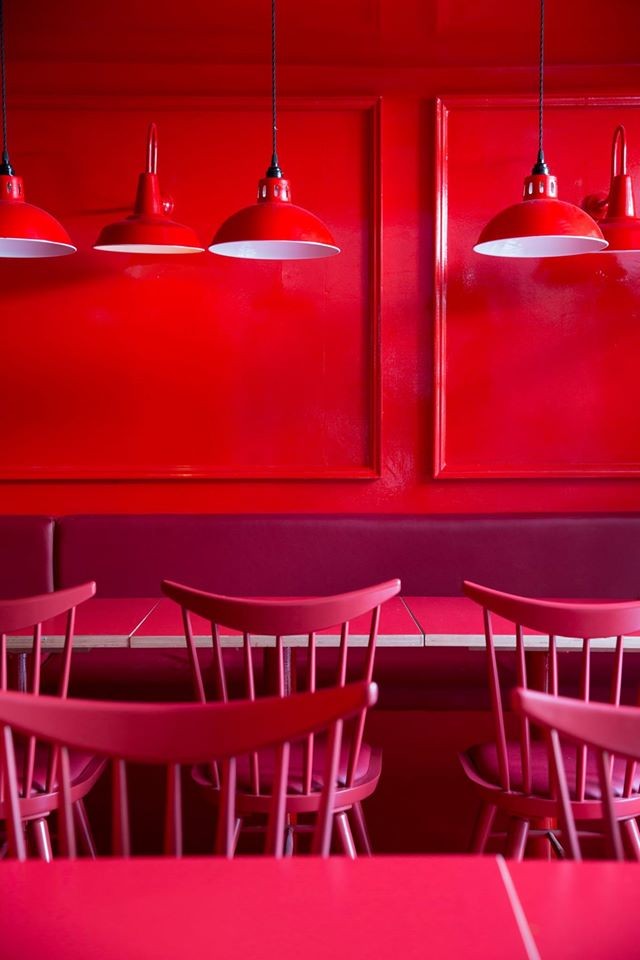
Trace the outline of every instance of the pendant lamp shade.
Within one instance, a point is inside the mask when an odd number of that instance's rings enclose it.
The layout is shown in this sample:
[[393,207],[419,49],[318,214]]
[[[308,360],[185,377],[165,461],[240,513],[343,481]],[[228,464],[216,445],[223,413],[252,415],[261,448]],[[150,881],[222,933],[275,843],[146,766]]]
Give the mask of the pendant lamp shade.
[[128,217],[103,228],[94,246],[96,250],[111,252],[150,254],[184,254],[204,252],[204,247],[192,229],[168,218],[173,209],[173,200],[161,197],[157,168],[157,126],[153,123],[149,126],[147,146],[147,168],[139,177],[137,194],[133,213]]
[[605,248],[607,243],[599,226],[584,210],[572,204],[558,199],[556,177],[551,175],[545,161],[543,144],[544,18],[544,0],[540,0],[538,136],[538,155],[530,176],[525,177],[523,199],[499,213],[486,225],[473,249],[478,253],[497,257],[520,258],[560,257],[596,252]]
[[605,253],[640,252],[640,218],[636,216],[632,181],[627,169],[627,154],[625,126],[619,125],[614,132],[612,148],[611,180],[608,197],[604,200],[596,199],[596,203],[589,203],[596,198],[586,198],[585,207],[596,215],[605,216],[598,221],[604,237],[609,242]]
[[259,181],[257,203],[242,209],[227,219],[218,230],[208,248],[210,252],[223,256],[247,259],[280,260],[305,260],[329,257],[341,252],[329,230],[321,220],[305,209],[292,203],[289,181],[284,178],[279,165],[277,147],[276,48],[276,0],[271,1],[272,20],[271,43],[272,68],[272,160],[264,178]]
[[315,259],[334,255],[340,252],[327,227],[313,214],[301,207],[291,203],[289,181],[283,178],[266,176],[259,183],[257,203],[242,209],[226,220],[218,230],[209,247],[210,251],[219,255],[239,258],[279,260],[298,259]]
[[4,163],[0,168],[0,258],[39,258],[65,256],[73,253],[77,250],[63,226],[52,216],[40,208],[25,201],[22,177],[3,173]]
[[533,174],[525,179],[524,199],[500,212],[486,225],[473,249],[478,253],[492,256],[520,258],[547,257],[575,255],[599,251],[608,245],[596,221],[578,206],[557,199],[557,179],[550,174]]

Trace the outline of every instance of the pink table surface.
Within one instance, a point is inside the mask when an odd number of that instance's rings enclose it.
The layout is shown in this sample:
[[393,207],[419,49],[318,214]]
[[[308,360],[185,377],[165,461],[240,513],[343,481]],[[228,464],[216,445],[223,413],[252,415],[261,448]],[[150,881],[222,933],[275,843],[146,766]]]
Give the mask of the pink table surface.
[[181,958],[259,958],[285,960],[328,960],[347,957],[351,960],[423,960],[430,958],[513,960],[538,956],[525,946],[526,922],[519,926],[499,862],[494,858],[416,857],[363,859],[356,862],[337,857],[324,861],[317,859],[189,859],[119,860],[0,863],[0,941],[3,957],[56,960],[177,960]]
[[[484,646],[485,641],[484,636],[483,613],[479,605],[464,597],[403,597],[404,601],[425,635],[425,646]],[[492,614],[492,624],[497,646],[514,644],[514,623]],[[536,643],[545,644],[547,638],[525,627],[522,634],[530,638],[529,645],[533,648]],[[558,638],[558,647],[577,648],[582,644],[580,640]],[[630,642],[625,645],[631,648],[640,646],[638,633],[629,634]],[[609,639],[593,641],[593,648],[608,648],[612,645]]]
[[508,863],[508,868],[541,956],[553,960],[604,960],[640,957],[640,912],[638,908],[638,897],[640,889],[640,863],[587,862],[578,864],[566,862],[547,863],[526,861],[522,863]]
[[[75,636],[75,647],[183,647],[184,639],[180,609],[172,600],[153,598],[95,598],[78,607]],[[481,609],[469,599],[457,597],[395,597],[382,606],[378,646],[418,647],[441,646],[484,647],[484,635]],[[60,648],[64,635],[65,617],[58,617],[43,625],[43,648],[48,649]],[[365,645],[368,636],[369,616],[363,616],[352,621],[350,638],[353,645]],[[494,616],[494,632],[498,646],[513,643],[513,624]],[[196,637],[202,643],[210,643],[207,621],[194,616],[192,620]],[[338,640],[338,630],[328,629],[318,634],[318,645],[334,645]],[[26,647],[20,638],[30,635],[30,631],[17,631],[9,641],[9,648],[17,651]],[[228,645],[238,645],[240,635],[230,630],[223,630]],[[630,634],[625,647],[640,649],[640,634]],[[542,644],[545,639],[525,629],[530,645]],[[289,645],[294,646],[306,643],[306,639],[290,638]],[[611,647],[611,640],[597,641],[592,646]],[[580,641],[571,640],[564,644],[568,647],[576,646]],[[260,638],[253,638],[256,644],[261,645]]]
[[[180,608],[171,600],[163,599],[132,635],[133,647],[150,646],[184,646],[184,634]],[[423,646],[423,634],[401,599],[396,597],[382,606],[378,642],[378,646]],[[350,642],[354,645],[367,643],[370,621],[370,617],[366,615],[351,621]],[[191,617],[195,639],[207,644],[211,643],[210,624],[196,615]],[[330,628],[317,634],[318,646],[338,643],[339,631]],[[220,632],[224,642],[229,645],[238,645],[241,635],[236,631],[224,628]],[[293,646],[308,643],[306,638],[288,638],[287,644]],[[259,637],[252,637],[253,644],[262,645]],[[263,645],[274,643],[270,637]]]
[[[118,599],[94,598],[77,607],[74,641],[74,647],[109,646],[128,646],[131,635],[158,602],[157,598],[124,598]],[[66,627],[66,614],[43,623],[43,647],[51,649],[62,645]],[[16,640],[10,640],[9,647],[14,650],[20,649],[20,636],[32,636],[32,630],[16,631]]]

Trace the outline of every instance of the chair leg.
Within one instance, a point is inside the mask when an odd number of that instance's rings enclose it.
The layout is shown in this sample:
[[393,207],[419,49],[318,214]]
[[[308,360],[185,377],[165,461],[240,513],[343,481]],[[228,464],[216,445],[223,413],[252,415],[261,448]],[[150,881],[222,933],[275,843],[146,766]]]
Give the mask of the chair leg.
[[511,818],[508,832],[506,858],[521,861],[524,855],[529,827],[529,821],[516,818]]
[[38,855],[42,860],[48,863],[52,862],[53,855],[48,825],[46,818],[41,818],[31,821],[31,828]]
[[357,859],[357,854],[353,838],[347,817],[346,812],[343,811],[335,815],[335,822],[343,849],[344,853],[352,859]]
[[361,802],[355,802],[350,811],[350,818],[355,838],[362,852],[367,856],[372,856],[372,850]]
[[284,854],[285,857],[292,857],[294,854],[295,839],[294,835],[295,831],[295,827],[290,814],[288,815],[285,827]]
[[94,840],[84,802],[81,798],[73,804],[73,811],[76,827],[83,848],[88,857],[92,859],[96,859],[97,854]]
[[235,856],[240,836],[242,830],[243,822],[242,818],[237,817],[236,820],[234,836],[233,841],[233,848],[232,855]]
[[476,822],[472,836],[470,852],[476,854],[483,854],[491,832],[496,813],[496,807],[488,801],[484,801]]
[[640,860],[640,832],[637,821],[633,819],[622,821],[620,824],[623,836],[627,843],[634,860]]
[[550,861],[558,855],[560,849],[564,852],[562,845],[562,834],[559,840],[553,832],[558,830],[558,824],[556,818],[547,818],[534,819],[529,825],[532,833],[529,837],[529,854],[532,859]]

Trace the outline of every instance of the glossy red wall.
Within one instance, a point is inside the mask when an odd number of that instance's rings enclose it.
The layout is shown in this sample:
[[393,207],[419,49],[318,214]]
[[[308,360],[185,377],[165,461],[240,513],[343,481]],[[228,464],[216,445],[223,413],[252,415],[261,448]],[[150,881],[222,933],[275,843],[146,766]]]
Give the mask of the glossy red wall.
[[[1,432],[3,475],[30,477],[0,483],[2,512],[285,511],[377,511],[382,512],[636,510],[640,485],[636,479],[434,479],[434,278],[437,156],[435,98],[446,94],[529,95],[536,77],[530,62],[479,70],[451,61],[435,68],[405,67],[395,54],[388,66],[283,66],[282,158],[297,200],[325,218],[346,248],[335,263],[280,266],[172,258],[170,263],[90,252],[94,232],[115,214],[95,212],[131,201],[147,120],[159,120],[162,174],[177,203],[176,214],[207,237],[221,217],[250,201],[267,157],[263,68],[226,64],[142,63],[130,52],[125,62],[20,61],[12,67],[12,160],[27,179],[28,197],[61,217],[83,249],[81,255],[50,264],[0,264],[4,366]],[[548,70],[549,92],[606,96],[621,103],[637,89],[637,67],[578,64]],[[475,304],[486,302],[497,281],[509,285],[505,271],[484,268],[476,274]],[[629,287],[619,282],[608,285],[606,310],[630,312]],[[530,352],[531,324],[509,340],[514,359]],[[603,190],[608,182],[607,151],[598,131],[586,147],[601,152]],[[592,405],[616,381],[614,370],[605,385],[595,379],[586,385]],[[555,297],[547,325],[563,324],[562,298]],[[465,169],[470,157],[451,156],[449,173]],[[216,479],[170,479],[173,473],[208,473]],[[475,404],[472,384],[467,397],[456,395],[457,410]],[[483,215],[487,200],[479,195],[468,219]],[[633,168],[638,171],[640,142],[629,144]],[[513,132],[507,127],[492,148],[498,153]],[[548,277],[530,296],[547,300]],[[602,454],[605,464],[611,447],[603,434]],[[575,167],[580,168],[582,145],[575,145]],[[516,198],[505,188],[504,205]],[[471,33],[463,51],[471,57]],[[221,190],[219,171],[229,171]]]

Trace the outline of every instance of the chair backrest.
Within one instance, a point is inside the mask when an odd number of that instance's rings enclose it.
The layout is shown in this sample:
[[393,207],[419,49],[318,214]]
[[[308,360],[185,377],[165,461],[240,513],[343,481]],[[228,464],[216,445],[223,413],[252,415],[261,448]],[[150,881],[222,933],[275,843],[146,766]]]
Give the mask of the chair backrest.
[[[511,622],[516,643],[514,652],[516,685],[525,689],[530,686],[525,653],[526,641],[525,630],[543,634],[536,637],[536,649],[545,651],[548,658],[548,675],[544,678],[549,695],[559,696],[561,683],[557,645],[558,638],[575,638],[578,642],[580,662],[578,699],[588,703],[591,697],[591,677],[592,639],[614,637],[616,644],[611,646],[612,665],[610,703],[620,705],[624,648],[623,635],[640,630],[640,601],[616,602],[571,602],[534,599],[508,594],[465,581],[463,585],[464,594],[483,606],[489,688],[493,715],[497,755],[501,785],[504,790],[520,790],[527,795],[532,792],[531,740],[528,718],[522,716],[519,731],[521,778],[520,783],[513,783],[513,773],[509,764],[504,712],[507,691],[502,683],[497,659],[492,618],[493,614]],[[580,746],[577,753],[575,783],[571,784],[573,800],[583,801],[585,797],[588,755],[586,747]]]
[[625,858],[619,824],[616,818],[611,773],[614,755],[629,760],[627,780],[634,775],[635,761],[640,760],[640,708],[599,703],[587,703],[571,698],[550,696],[540,692],[517,689],[512,693],[512,705],[517,712],[548,732],[553,765],[561,811],[566,852],[574,859],[582,859],[565,768],[560,736],[595,752],[603,807],[603,819],[606,826],[613,857],[618,860]]
[[[7,600],[0,600],[0,691],[8,691],[10,684],[10,675],[8,657],[8,635],[26,628],[32,629],[31,637],[25,636],[24,643],[30,656],[30,676],[17,677],[17,682],[24,683],[31,694],[39,696],[41,679],[41,648],[43,623],[66,613],[65,635],[62,652],[62,661],[58,684],[58,697],[65,698],[68,692],[76,612],[77,605],[95,596],[96,582],[89,582],[78,586],[38,596]],[[20,780],[22,797],[29,798],[34,791],[34,770],[36,751],[36,739],[31,736],[24,752],[24,767]],[[45,787],[45,792],[49,791],[55,775],[54,763],[49,763]],[[0,807],[3,800],[2,787],[0,783]]]
[[264,851],[282,857],[285,821],[285,798],[290,742],[324,728],[329,730],[323,793],[314,831],[312,852],[326,857],[329,853],[332,817],[343,719],[372,705],[377,697],[377,686],[363,682],[285,698],[273,697],[254,702],[240,701],[223,704],[144,704],[73,700],[16,693],[0,693],[0,728],[2,732],[2,773],[8,800],[6,804],[10,852],[19,859],[27,858],[21,822],[13,731],[43,739],[54,745],[59,757],[59,795],[58,816],[62,853],[71,858],[76,856],[69,749],[85,751],[112,759],[113,832],[112,837],[113,853],[127,858],[131,851],[126,776],[126,762],[166,766],[165,852],[179,856],[182,850],[181,766],[221,761],[222,772],[216,841],[216,852],[232,857],[236,827],[235,808],[235,758],[265,748],[275,748],[275,773]]
[[[192,612],[210,622],[216,699],[227,702],[230,690],[227,680],[220,627],[230,628],[242,633],[243,669],[244,678],[242,695],[253,701],[258,695],[252,638],[267,636],[275,640],[275,691],[280,696],[288,696],[292,671],[285,668],[285,638],[294,636],[307,647],[307,667],[304,678],[297,670],[293,679],[298,688],[313,692],[317,687],[317,632],[339,625],[340,638],[332,682],[341,687],[347,683],[350,621],[362,615],[370,614],[365,660],[359,678],[369,684],[372,679],[381,604],[399,593],[402,584],[396,579],[381,584],[334,596],[285,599],[254,599],[227,597],[196,590],[170,581],[162,581],[162,591],[181,606],[186,640],[192,666],[196,696],[202,703],[207,700],[201,669],[195,646],[190,616]],[[345,785],[351,786],[356,776],[366,717],[364,708],[344,735],[348,751]],[[303,792],[307,795],[318,791],[313,779],[315,741],[311,734],[304,745],[303,770]],[[251,761],[251,790],[258,795],[261,781],[259,757],[254,754]]]

